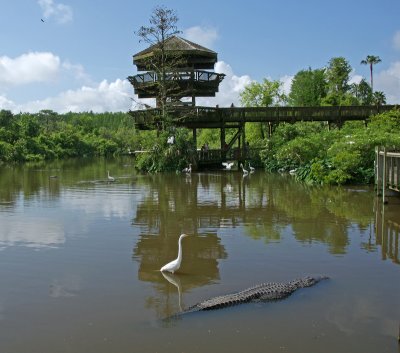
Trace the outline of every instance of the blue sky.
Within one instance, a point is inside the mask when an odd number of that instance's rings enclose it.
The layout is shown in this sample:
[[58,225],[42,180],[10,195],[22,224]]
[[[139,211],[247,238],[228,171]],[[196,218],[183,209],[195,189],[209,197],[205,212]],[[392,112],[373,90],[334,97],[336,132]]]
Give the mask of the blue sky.
[[378,55],[383,61],[374,68],[374,89],[384,91],[390,103],[400,103],[400,0],[337,0],[333,1],[315,0],[276,0],[218,1],[204,0],[197,2],[178,0],[160,2],[156,1],[117,0],[109,1],[67,0],[0,0],[0,109],[35,112],[44,109],[51,109],[60,113],[68,111],[126,111],[135,107],[138,101],[125,77],[136,73],[131,56],[146,47],[134,33],[140,26],[147,25],[154,6],[162,5],[175,10],[179,18],[178,27],[183,31],[182,36],[217,51],[219,60],[215,69],[227,75],[216,98],[199,100],[200,104],[227,106],[232,103],[239,104],[239,93],[248,82],[265,78],[282,81],[286,90],[290,88],[291,78],[301,69],[325,67],[332,57],[344,56],[353,68],[352,79],[356,81],[363,77],[369,79],[368,67],[359,64],[367,55]]

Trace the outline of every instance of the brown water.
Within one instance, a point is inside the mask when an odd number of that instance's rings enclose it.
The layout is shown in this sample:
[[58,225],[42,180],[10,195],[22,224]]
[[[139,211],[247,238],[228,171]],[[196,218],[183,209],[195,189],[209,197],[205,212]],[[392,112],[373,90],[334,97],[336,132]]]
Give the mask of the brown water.
[[[399,352],[398,338],[400,319],[400,277],[399,252],[400,198],[392,197],[384,207],[369,187],[313,188],[298,184],[290,177],[270,175],[260,171],[243,178],[240,172],[194,173],[190,176],[170,174],[152,176],[135,174],[130,159],[122,160],[96,160],[61,162],[21,168],[0,166],[0,353],[177,352],[391,352]],[[252,303],[210,312],[193,313],[176,320],[163,319],[203,299],[240,290],[261,282],[290,280],[309,274],[326,274],[331,278],[311,288],[301,289],[285,300],[272,303]],[[157,269],[177,256],[177,238],[183,232],[193,235],[183,240],[183,259],[181,273],[164,277]],[[106,182],[107,169],[117,180],[113,183]]]

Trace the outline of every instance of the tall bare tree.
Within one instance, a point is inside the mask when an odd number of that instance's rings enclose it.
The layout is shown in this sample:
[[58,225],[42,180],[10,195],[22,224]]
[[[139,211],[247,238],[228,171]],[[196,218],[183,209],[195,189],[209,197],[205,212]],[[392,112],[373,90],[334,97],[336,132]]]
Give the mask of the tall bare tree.
[[381,60],[379,56],[369,55],[368,54],[365,60],[364,58],[361,62],[361,64],[370,66],[370,75],[371,89],[373,93],[373,65],[375,65],[381,62]]
[[175,54],[168,53],[166,49],[165,42],[171,37],[182,32],[177,28],[178,17],[175,11],[162,6],[155,7],[149,20],[150,24],[149,26],[141,26],[135,34],[140,38],[139,40],[147,43],[154,47],[154,55],[150,58],[146,64],[150,69],[156,73],[159,93],[158,103],[161,108],[163,121],[166,117],[166,109],[168,90],[168,86],[171,82],[171,80],[167,80],[167,74],[171,72],[171,65],[173,65],[174,60],[171,56]]

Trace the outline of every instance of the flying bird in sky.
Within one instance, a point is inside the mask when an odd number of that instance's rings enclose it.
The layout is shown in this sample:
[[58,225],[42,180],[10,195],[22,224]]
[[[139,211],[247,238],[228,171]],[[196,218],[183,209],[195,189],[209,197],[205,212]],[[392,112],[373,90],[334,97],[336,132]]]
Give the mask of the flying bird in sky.
[[42,22],[46,22],[42,19],[41,20]]

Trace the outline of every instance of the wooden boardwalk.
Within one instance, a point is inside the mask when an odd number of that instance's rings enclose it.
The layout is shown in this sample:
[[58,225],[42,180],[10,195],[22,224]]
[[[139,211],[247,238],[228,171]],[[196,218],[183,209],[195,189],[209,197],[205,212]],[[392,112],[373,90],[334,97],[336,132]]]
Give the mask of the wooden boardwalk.
[[[186,106],[175,106],[168,111],[174,125],[190,128],[225,128],[231,125],[243,124],[250,122],[262,122],[276,124],[281,122],[318,121],[333,123],[340,125],[346,121],[367,121],[371,116],[397,108],[397,106],[391,105],[384,105],[382,106],[348,106],[326,107],[253,107],[249,108],[239,107],[230,107],[226,108],[214,107],[206,107],[198,106],[194,107]],[[145,110],[129,111],[133,118],[135,125],[139,128],[147,129],[155,128],[160,121],[161,110],[157,108],[152,108]]]
[[392,190],[400,193],[400,151],[393,151],[383,148],[376,147],[375,152],[375,179],[377,194],[382,193],[383,200],[386,201],[385,197],[385,193],[386,189]]

